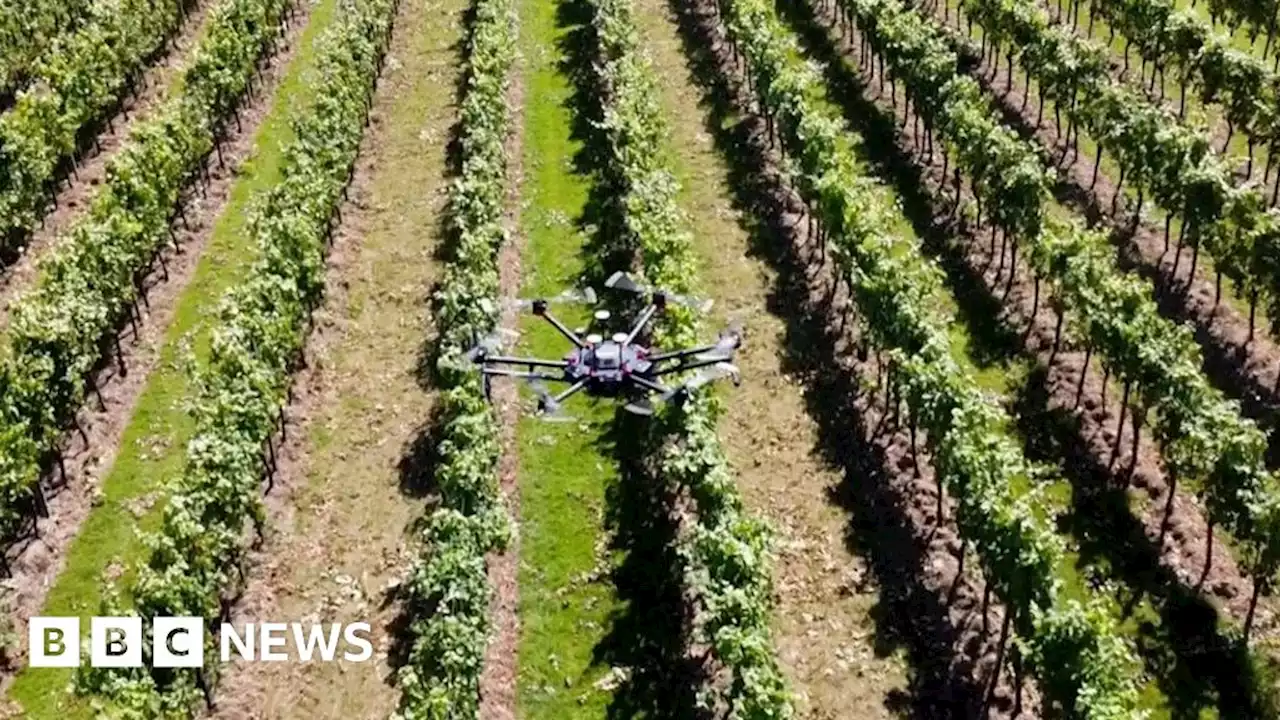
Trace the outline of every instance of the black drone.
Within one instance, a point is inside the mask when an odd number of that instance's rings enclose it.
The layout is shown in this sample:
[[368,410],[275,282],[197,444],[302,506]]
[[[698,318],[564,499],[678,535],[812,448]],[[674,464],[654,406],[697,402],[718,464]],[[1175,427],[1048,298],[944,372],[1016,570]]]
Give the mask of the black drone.
[[[469,356],[485,376],[487,392],[491,376],[515,377],[528,381],[538,397],[539,414],[548,420],[569,419],[559,413],[563,401],[582,390],[595,397],[619,398],[628,401],[624,409],[639,415],[653,415],[654,406],[648,397],[655,393],[662,402],[681,398],[687,391],[723,377],[730,377],[736,385],[740,383],[739,370],[731,364],[734,352],[741,345],[741,331],[735,327],[724,331],[715,343],[687,349],[658,352],[640,339],[644,329],[653,317],[672,301],[705,311],[710,305],[671,293],[641,286],[623,272],[616,272],[606,282],[605,287],[649,296],[648,305],[628,332],[618,332],[607,339],[595,332],[584,336],[570,329],[548,311],[548,299],[519,301],[536,315],[544,318],[575,346],[562,360],[505,356],[497,353],[502,341],[492,337],[478,343]],[[551,300],[596,303],[595,293],[589,288],[582,292],[569,291]],[[669,385],[662,380],[665,376],[690,370],[698,370],[679,385]],[[543,381],[566,383],[568,387],[556,395],[547,390]],[[597,310],[594,318],[599,322],[607,321],[611,314],[606,310]]]

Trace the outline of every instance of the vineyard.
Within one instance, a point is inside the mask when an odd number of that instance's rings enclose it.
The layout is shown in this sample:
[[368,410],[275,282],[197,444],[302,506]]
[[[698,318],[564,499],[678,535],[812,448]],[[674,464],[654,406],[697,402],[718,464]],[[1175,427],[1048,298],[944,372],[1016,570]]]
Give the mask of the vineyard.
[[[38,0],[0,5],[0,717],[32,718],[394,718],[398,720],[1061,718],[1100,720],[1280,717],[1280,4],[1239,0]],[[271,622],[366,629],[371,656],[315,660],[299,635],[283,663],[255,661],[234,628]],[[141,664],[113,668],[88,662],[91,616],[141,618]],[[81,665],[40,667],[36,616],[80,618]],[[171,668],[159,621],[195,617],[205,626],[202,661]]]

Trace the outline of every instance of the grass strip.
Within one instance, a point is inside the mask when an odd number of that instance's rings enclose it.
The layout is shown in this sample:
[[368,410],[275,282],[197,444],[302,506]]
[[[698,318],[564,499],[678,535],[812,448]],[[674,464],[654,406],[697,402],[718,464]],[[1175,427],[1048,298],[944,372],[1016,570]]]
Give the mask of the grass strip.
[[[627,611],[608,575],[616,559],[603,526],[607,523],[606,490],[617,483],[617,467],[601,440],[613,415],[608,406],[584,398],[572,407],[579,423],[552,424],[530,417],[521,417],[516,434],[519,463],[520,518],[518,711],[521,717],[555,719],[605,717],[618,689],[606,656],[613,632],[612,621]],[[521,7],[520,54],[525,65],[524,142],[521,229],[525,236],[522,294],[526,297],[555,296],[582,276],[583,226],[588,223],[590,177],[580,164],[584,152],[574,89],[567,66],[570,43],[580,28],[579,18],[567,14],[560,3],[528,0]],[[539,319],[522,318],[520,353],[555,358],[565,353],[565,339]],[[563,319],[572,326],[585,318],[569,310]]]
[[244,281],[226,292],[218,308],[207,361],[192,366],[189,401],[195,426],[181,473],[173,479],[160,530],[145,537],[151,556],[140,569],[127,601],[109,586],[101,613],[107,615],[139,614],[146,624],[158,616],[203,617],[208,625],[204,666],[193,670],[153,667],[114,669],[83,666],[75,678],[78,692],[105,696],[108,702],[94,706],[139,715],[192,717],[201,698],[210,706],[220,667],[216,629],[245,585],[246,521],[251,520],[260,539],[265,521],[261,481],[275,473],[275,440],[282,429],[293,373],[299,368],[313,313],[323,299],[327,270],[324,260],[339,218],[338,209],[353,172],[395,16],[396,0],[342,0],[337,21],[319,40],[312,84],[316,92],[293,119],[294,139],[284,147],[281,180],[255,199],[249,218],[250,234],[259,246],[258,256]]
[[[299,40],[299,49],[278,89],[270,111],[256,134],[253,157],[244,164],[193,277],[178,300],[174,320],[166,332],[159,364],[149,377],[122,439],[117,459],[101,483],[102,501],[89,515],[68,550],[65,565],[48,594],[41,614],[88,617],[98,609],[102,599],[100,578],[116,562],[130,568],[144,548],[134,528],[154,529],[160,517],[153,508],[162,490],[162,478],[173,476],[181,468],[183,450],[195,427],[182,402],[190,384],[182,366],[189,351],[198,359],[207,357],[210,332],[208,310],[225,289],[240,283],[257,252],[247,233],[247,212],[251,197],[279,181],[283,147],[294,135],[288,120],[294,106],[314,93],[306,84],[306,74],[314,65],[315,37],[332,22],[337,0],[322,0],[311,13],[309,24]],[[57,668],[22,669],[9,690],[9,696],[22,704],[30,717],[57,717],[73,702],[65,691],[72,673]],[[163,135],[163,126],[154,134]]]

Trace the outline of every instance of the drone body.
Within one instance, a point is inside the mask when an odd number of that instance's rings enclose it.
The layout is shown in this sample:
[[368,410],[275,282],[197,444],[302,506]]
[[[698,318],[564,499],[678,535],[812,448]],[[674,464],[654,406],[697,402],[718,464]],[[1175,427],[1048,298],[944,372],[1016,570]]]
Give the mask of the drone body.
[[574,349],[566,357],[565,376],[575,382],[586,381],[590,387],[586,388],[590,394],[605,397],[618,397],[626,390],[628,376],[645,376],[654,365],[646,359],[650,350],[637,344],[624,344],[617,336],[608,340],[597,339],[599,336],[587,336],[587,347]]
[[[669,401],[694,388],[721,377],[731,377],[738,383],[738,369],[730,364],[733,352],[741,343],[741,333],[736,330],[726,331],[715,344],[667,352],[657,352],[637,339],[655,314],[664,310],[671,295],[657,290],[630,332],[616,334],[607,339],[596,333],[581,337],[549,313],[546,299],[531,302],[533,313],[547,320],[575,346],[561,361],[492,354],[484,342],[472,350],[471,359],[480,365],[487,382],[491,376],[507,376],[529,380],[539,395],[539,408],[546,415],[557,416],[562,402],[570,396],[583,391],[592,396],[626,399],[626,410],[643,415],[653,414],[653,406],[647,396],[657,392],[661,401]],[[623,273],[615,273],[606,283],[606,287],[641,293],[647,292]],[[680,385],[670,386],[664,383],[663,376],[688,370],[699,371]],[[541,385],[543,381],[567,383],[569,387],[554,396]],[[609,318],[608,311],[597,311],[596,318],[602,320]],[[594,292],[587,291],[584,298],[594,303]],[[674,296],[677,302],[688,302],[683,298]]]

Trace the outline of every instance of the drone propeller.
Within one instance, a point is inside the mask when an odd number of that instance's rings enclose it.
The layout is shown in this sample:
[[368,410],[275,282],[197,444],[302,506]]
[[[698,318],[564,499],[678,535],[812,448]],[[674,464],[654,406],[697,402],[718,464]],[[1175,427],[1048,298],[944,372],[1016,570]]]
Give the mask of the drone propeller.
[[736,349],[741,345],[742,335],[742,328],[740,324],[734,323],[720,333],[719,338],[712,349],[696,356],[694,358],[701,361],[718,359],[726,362],[732,360]]
[[640,398],[625,405],[624,410],[640,416],[650,416],[654,414],[655,409],[651,401],[647,398]]
[[473,363],[479,362],[485,355],[499,352],[520,337],[520,333],[516,331],[499,327],[484,337],[478,338],[473,346],[466,354],[467,359]]
[[665,291],[636,283],[629,275],[622,271],[617,271],[606,280],[605,287],[643,295],[647,295],[662,291],[668,300],[685,306],[704,314],[710,311],[714,303],[711,299],[704,300]]
[[[581,289],[568,289],[553,297],[544,298],[550,304],[570,304],[577,303],[595,306],[598,302],[598,296],[592,287],[586,287]],[[507,301],[506,306],[521,310],[531,309],[536,299],[518,298]]]
[[740,370],[735,366],[727,362],[721,362],[702,368],[698,370],[682,384],[663,394],[659,399],[663,401],[667,401],[680,394],[706,385],[715,380],[727,377],[732,378],[736,385],[740,380]]
[[538,412],[536,416],[543,421],[552,422],[571,422],[576,419],[564,414],[561,405],[545,385],[540,380],[528,380],[528,385],[538,398]]
[[[668,402],[683,393],[724,377],[732,377],[737,384],[740,370],[735,366],[726,362],[721,362],[700,369],[682,384],[657,397],[660,402]],[[626,411],[642,416],[652,416],[655,411],[655,404],[647,397],[642,397],[628,403],[623,407]]]

